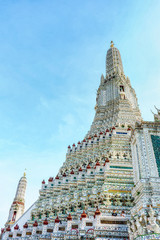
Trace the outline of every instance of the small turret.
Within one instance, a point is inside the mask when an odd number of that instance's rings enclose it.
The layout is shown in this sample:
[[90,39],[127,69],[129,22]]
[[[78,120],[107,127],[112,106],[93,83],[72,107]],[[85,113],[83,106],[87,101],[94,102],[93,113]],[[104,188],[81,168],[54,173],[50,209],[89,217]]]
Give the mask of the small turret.
[[6,224],[12,224],[20,218],[24,212],[25,206],[25,194],[27,182],[26,175],[25,171],[24,174],[19,181],[17,188],[17,189],[14,200],[12,204],[10,209],[9,214],[8,220]]

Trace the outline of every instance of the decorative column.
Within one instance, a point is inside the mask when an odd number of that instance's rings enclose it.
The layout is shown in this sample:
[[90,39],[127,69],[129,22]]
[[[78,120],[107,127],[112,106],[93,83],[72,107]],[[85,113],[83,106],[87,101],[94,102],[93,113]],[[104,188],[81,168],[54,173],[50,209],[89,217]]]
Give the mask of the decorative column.
[[41,189],[44,189],[45,187],[45,180],[42,181],[42,185]]
[[103,132],[100,132],[100,141],[103,141]]
[[53,177],[50,177],[48,180],[48,187],[50,187],[52,186],[51,183],[52,185],[54,180]]
[[78,171],[79,171],[78,178],[79,179],[83,178],[82,177],[83,171],[81,167],[80,167]]
[[91,167],[88,163],[87,168],[87,175],[90,175],[91,169]]
[[53,230],[54,233],[58,231],[59,227],[60,221],[57,215],[57,218],[55,219],[54,232]]
[[72,171],[70,173],[70,180],[74,180],[74,174],[75,174],[72,168]]
[[106,158],[104,165],[104,173],[107,169],[108,171],[110,167],[109,161],[110,162],[108,158]]
[[67,153],[69,154],[71,152],[71,148],[69,144]]
[[27,221],[23,226],[22,237],[25,237],[26,236],[26,232],[28,227]]
[[33,235],[37,234],[36,233],[36,230],[38,226],[38,224],[36,220],[33,224],[32,236]]
[[63,182],[65,185],[66,181],[66,173],[64,171],[63,176]]
[[79,141],[77,145],[77,150],[80,151],[81,147],[81,142]]
[[92,139],[89,135],[88,140],[88,146],[91,147],[92,145]]
[[43,226],[42,233],[44,235],[46,235],[47,231],[48,222],[46,218],[43,222]]
[[110,133],[109,129],[106,129],[106,137],[104,138],[108,138]]
[[72,146],[72,152],[75,152],[76,151],[76,147],[74,143]]
[[84,210],[83,213],[81,215],[81,230],[84,230],[85,226],[86,219],[87,217],[87,215]]
[[95,167],[95,172],[99,172],[100,170],[100,165],[99,161],[97,161]]
[[96,212],[95,210],[95,216],[94,214],[95,219],[94,221],[94,225],[96,228],[98,224],[99,226],[100,222],[100,217],[101,213],[99,209],[97,208]]
[[6,231],[4,235],[4,240],[7,240],[8,236],[11,231],[11,229],[9,225],[6,229]]
[[86,140],[84,139],[82,143],[82,149],[85,149],[86,147]]
[[14,226],[13,238],[16,238],[17,236],[17,232],[19,229],[19,227],[17,223],[15,227]]
[[67,231],[71,230],[72,222],[72,217],[70,213],[69,214],[67,218]]

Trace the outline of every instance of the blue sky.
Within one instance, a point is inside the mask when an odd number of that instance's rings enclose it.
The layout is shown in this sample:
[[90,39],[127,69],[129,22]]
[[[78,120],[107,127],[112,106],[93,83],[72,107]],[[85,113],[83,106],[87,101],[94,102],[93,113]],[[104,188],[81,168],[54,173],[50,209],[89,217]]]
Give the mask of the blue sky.
[[115,46],[120,50],[125,73],[129,77],[137,95],[142,115],[145,120],[154,120],[149,109],[154,109],[154,105],[160,108],[160,1],[152,0],[138,0],[134,1],[124,0],[84,0],[78,1],[64,0],[32,0],[28,1],[18,0],[0,1],[0,134],[0,227],[7,221],[9,208],[15,194],[17,184],[26,167],[28,183],[26,195],[26,207],[28,207],[37,199],[41,181],[55,175],[65,159],[67,146],[82,140],[88,130],[93,119],[96,94],[101,74],[105,74],[105,56],[111,40],[115,41]]

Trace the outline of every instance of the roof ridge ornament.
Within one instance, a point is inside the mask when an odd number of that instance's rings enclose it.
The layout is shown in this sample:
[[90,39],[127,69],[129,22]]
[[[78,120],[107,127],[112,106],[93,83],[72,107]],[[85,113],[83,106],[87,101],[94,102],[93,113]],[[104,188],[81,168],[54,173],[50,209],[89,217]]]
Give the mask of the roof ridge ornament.
[[160,114],[160,109],[158,109],[154,104],[155,109],[156,109],[158,114]]
[[151,111],[154,116],[154,121],[156,122],[160,122],[160,109],[158,109],[154,104],[155,109],[157,110],[157,114],[155,113],[151,110]]

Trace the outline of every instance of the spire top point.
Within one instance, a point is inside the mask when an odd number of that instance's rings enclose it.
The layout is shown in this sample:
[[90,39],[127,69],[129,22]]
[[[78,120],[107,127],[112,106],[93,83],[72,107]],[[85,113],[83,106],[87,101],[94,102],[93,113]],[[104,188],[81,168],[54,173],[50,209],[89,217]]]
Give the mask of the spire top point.
[[114,45],[113,41],[111,41],[110,46],[111,48],[115,46]]
[[113,41],[111,41],[110,47],[107,52],[106,59],[106,77],[107,75],[107,74],[111,74],[113,72],[123,73],[123,67],[121,58],[119,50],[115,47]]
[[23,176],[26,177],[26,170],[28,169],[25,168]]

